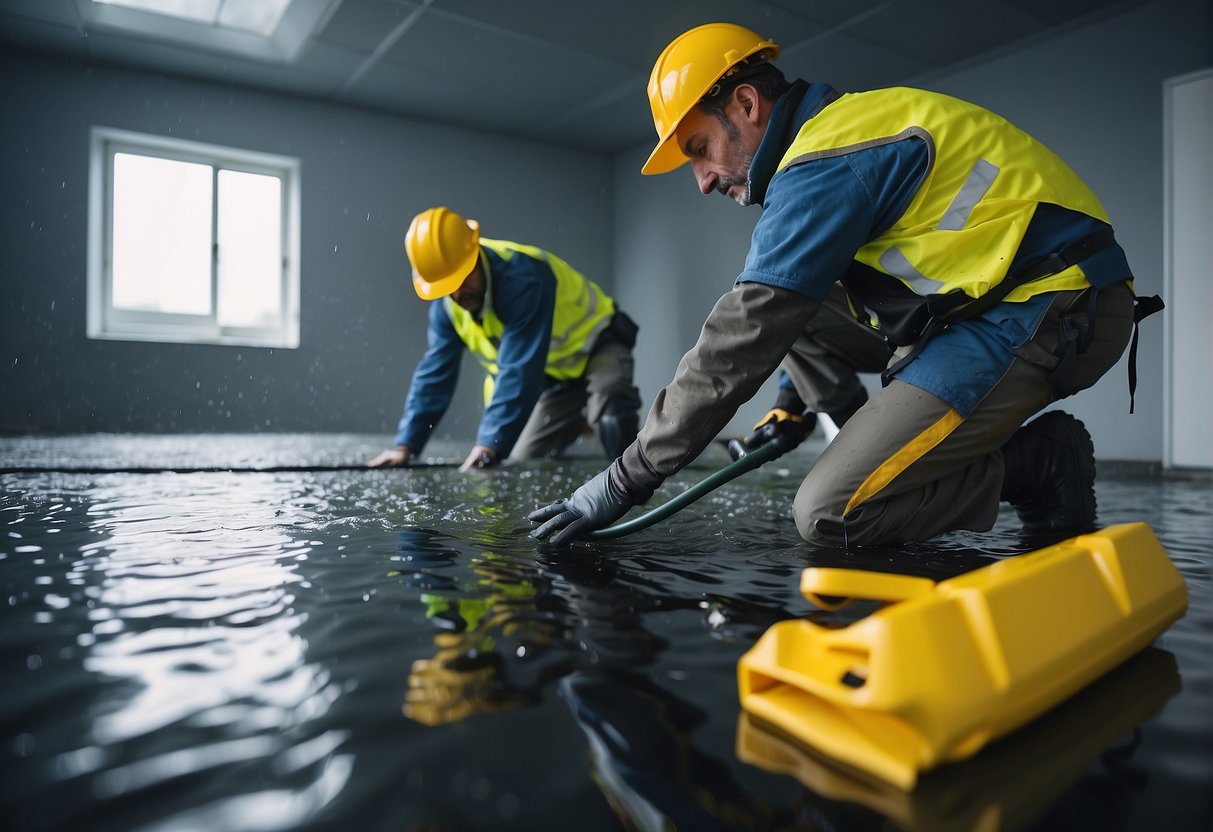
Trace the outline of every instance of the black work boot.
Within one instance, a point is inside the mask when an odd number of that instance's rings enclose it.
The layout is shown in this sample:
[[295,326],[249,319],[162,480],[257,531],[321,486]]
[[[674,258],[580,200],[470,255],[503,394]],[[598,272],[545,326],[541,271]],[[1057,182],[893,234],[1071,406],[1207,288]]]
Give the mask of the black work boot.
[[601,415],[598,424],[599,438],[607,458],[613,460],[619,457],[623,452],[636,438],[639,428],[639,416],[637,411],[633,409],[627,409],[619,410],[609,409]]
[[1095,466],[1093,442],[1082,422],[1066,412],[1050,411],[1020,428],[1002,448],[1005,470],[1001,499],[1011,503],[1023,523],[1025,535],[1049,535],[1060,532],[1079,533],[1092,530],[1096,522],[1096,501],[1094,492]]

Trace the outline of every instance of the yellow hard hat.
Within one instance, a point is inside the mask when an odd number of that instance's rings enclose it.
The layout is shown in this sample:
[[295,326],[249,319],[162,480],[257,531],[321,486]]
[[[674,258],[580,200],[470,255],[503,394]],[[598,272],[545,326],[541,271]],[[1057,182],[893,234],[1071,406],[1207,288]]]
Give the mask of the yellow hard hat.
[[448,296],[457,290],[470,273],[478,258],[479,224],[473,220],[466,220],[459,214],[445,207],[435,207],[418,214],[412,221],[405,237],[405,249],[412,268],[413,285],[419,297],[425,300],[432,300]]
[[654,65],[647,87],[658,143],[641,170],[644,175],[669,172],[688,160],[673,138],[675,130],[689,112],[729,70],[757,52],[769,50],[769,59],[778,58],[779,48],[777,44],[740,25],[724,23],[712,23],[696,27],[682,34],[665,48]]

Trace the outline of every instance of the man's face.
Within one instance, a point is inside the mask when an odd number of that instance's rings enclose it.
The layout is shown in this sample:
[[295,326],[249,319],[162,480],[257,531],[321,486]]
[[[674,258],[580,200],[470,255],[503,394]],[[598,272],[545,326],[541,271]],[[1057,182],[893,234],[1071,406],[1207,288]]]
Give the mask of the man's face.
[[706,195],[715,191],[728,196],[741,205],[749,205],[748,172],[762,134],[743,117],[735,96],[725,108],[725,121],[697,107],[692,109],[684,118],[675,132],[676,140],[689,161],[701,193]]
[[482,270],[478,261],[460,287],[451,294],[452,300],[458,305],[474,315],[479,313],[483,304],[485,293],[485,283]]

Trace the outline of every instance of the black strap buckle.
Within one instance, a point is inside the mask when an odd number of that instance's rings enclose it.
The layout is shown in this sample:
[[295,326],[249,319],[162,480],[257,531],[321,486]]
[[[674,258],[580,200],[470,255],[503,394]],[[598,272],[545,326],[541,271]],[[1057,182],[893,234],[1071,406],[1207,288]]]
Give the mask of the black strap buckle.
[[1137,351],[1139,339],[1139,322],[1165,308],[1165,304],[1159,295],[1143,297],[1134,297],[1134,325],[1130,345],[1128,361],[1128,377],[1130,397],[1130,414],[1134,413],[1134,399],[1137,382]]

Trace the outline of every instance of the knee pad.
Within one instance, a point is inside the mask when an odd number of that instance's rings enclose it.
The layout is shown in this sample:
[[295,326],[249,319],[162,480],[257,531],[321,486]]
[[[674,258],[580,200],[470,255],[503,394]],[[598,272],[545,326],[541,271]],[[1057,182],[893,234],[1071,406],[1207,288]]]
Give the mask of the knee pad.
[[597,425],[600,441],[607,458],[613,460],[618,458],[622,453],[635,439],[639,429],[639,419],[637,410],[613,410],[608,408],[602,415]]

